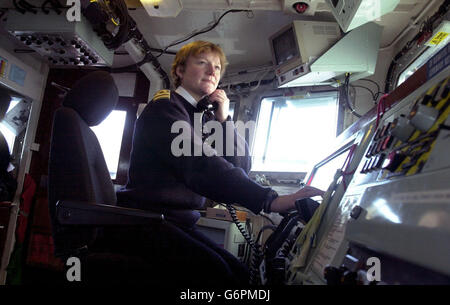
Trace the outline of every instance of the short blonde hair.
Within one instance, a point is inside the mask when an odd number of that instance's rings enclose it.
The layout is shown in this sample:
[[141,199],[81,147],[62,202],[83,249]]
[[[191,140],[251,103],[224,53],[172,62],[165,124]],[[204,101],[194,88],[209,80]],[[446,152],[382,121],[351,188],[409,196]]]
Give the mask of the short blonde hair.
[[185,67],[187,61],[190,56],[197,56],[204,52],[211,52],[217,54],[219,57],[221,65],[221,72],[220,76],[222,77],[228,64],[226,57],[223,51],[220,46],[206,41],[195,41],[190,43],[183,46],[177,53],[174,61],[171,68],[171,74],[174,84],[175,88],[181,85],[181,79],[176,73],[177,67]]

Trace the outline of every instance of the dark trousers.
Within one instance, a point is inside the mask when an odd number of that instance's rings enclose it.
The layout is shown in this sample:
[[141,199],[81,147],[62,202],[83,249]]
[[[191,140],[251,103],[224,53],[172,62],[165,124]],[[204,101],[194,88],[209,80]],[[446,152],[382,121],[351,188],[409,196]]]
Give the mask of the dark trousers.
[[127,228],[106,228],[90,248],[90,254],[84,260],[84,271],[88,281],[97,282],[103,279],[105,274],[112,274],[106,279],[113,283],[153,284],[164,285],[168,284],[181,287],[202,286],[241,286],[248,285],[249,279],[248,268],[229,252],[219,246],[201,232],[194,226],[188,229],[179,227],[169,222],[164,222],[146,226]]

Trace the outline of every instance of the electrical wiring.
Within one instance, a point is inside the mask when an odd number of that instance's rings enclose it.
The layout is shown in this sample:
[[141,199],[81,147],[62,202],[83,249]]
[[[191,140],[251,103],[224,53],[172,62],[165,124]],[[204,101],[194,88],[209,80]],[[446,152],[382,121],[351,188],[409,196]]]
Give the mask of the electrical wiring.
[[398,60],[403,56],[408,53],[415,43],[420,44],[424,39],[427,35],[433,32],[433,26],[436,21],[440,18],[446,14],[450,5],[450,0],[445,0],[438,9],[438,11],[434,15],[427,19],[423,22],[419,31],[411,40],[406,43],[402,50],[395,55],[392,61],[389,66],[386,78],[385,85],[385,93],[389,92],[390,88],[394,86],[394,78]]
[[377,116],[375,129],[377,129],[379,125],[379,122],[383,114],[384,114],[386,110],[385,99],[390,95],[388,94],[384,94],[379,101],[377,105]]
[[[254,81],[252,82],[245,83],[231,84],[219,84],[218,88],[226,90],[225,89],[234,94],[237,94],[238,92],[239,91],[250,88],[250,91],[252,91],[251,88],[258,85],[258,81]],[[265,85],[273,83],[276,79],[276,77],[271,78],[273,79],[267,79],[259,81],[260,85]]]
[[339,87],[341,93],[344,99],[347,106],[353,115],[354,115],[359,118],[363,116],[362,115],[356,112],[352,105],[351,104],[349,96],[349,87],[350,89],[349,82],[350,75],[348,72],[346,75],[344,84]]
[[[110,69],[118,73],[124,72],[135,71],[142,65],[148,62],[152,63],[155,69],[160,75],[166,89],[170,88],[170,80],[167,74],[163,69],[157,59],[151,53],[154,49],[149,46],[137,28],[136,24],[133,19],[129,16],[127,6],[124,0],[117,0],[111,1],[100,0],[96,1],[91,1],[82,11],[83,15],[87,18],[93,27],[94,31],[98,34],[107,48],[111,50],[115,50],[131,39],[136,38],[145,53],[145,57],[140,63],[118,68]],[[68,7],[61,5],[60,0],[47,0],[42,3],[41,8],[46,15],[50,12],[50,8],[59,14],[62,11],[58,10]],[[12,0],[16,10],[23,14],[30,12],[37,13],[34,7],[25,0]],[[108,22],[115,25],[114,32],[107,28]],[[98,18],[100,13],[102,18]]]
[[268,216],[261,214],[258,215],[266,219],[273,225],[275,225],[275,224],[272,219],[271,220]]
[[226,15],[230,13],[245,12],[249,12],[254,13],[250,10],[241,10],[233,9],[227,11],[221,15],[215,23],[210,26],[200,30],[196,31],[185,38],[182,38],[174,42],[173,42],[164,48],[162,52],[155,57],[158,58],[164,54],[170,47],[177,45],[189,40],[190,39],[201,34],[203,34],[210,31],[214,29]]
[[34,8],[37,8],[27,2],[26,0],[19,0],[18,4],[27,11],[28,11],[34,14],[37,14],[38,11]]
[[359,81],[365,81],[370,82],[376,85],[377,87],[377,91],[380,91],[381,90],[379,84],[372,80],[364,78],[360,78],[362,79],[359,79]]
[[[136,43],[140,44],[145,53],[145,55],[141,62],[129,66],[120,68],[121,69],[140,67],[142,65],[150,61],[157,72],[158,72],[163,80],[165,89],[170,89],[170,81],[169,77],[165,71],[162,67],[157,58],[151,52],[156,50],[150,47],[137,27],[137,26],[133,19],[130,16],[130,26],[131,26],[130,30],[129,39],[136,39]],[[177,53],[172,53],[175,54]]]
[[271,69],[267,69],[261,76],[258,81],[257,85],[255,87],[251,88],[250,87],[250,91],[254,91],[258,89],[260,85],[263,78],[271,71],[273,70]]
[[361,88],[366,90],[369,91],[372,97],[372,99],[375,105],[376,105],[378,100],[379,96],[382,92],[378,91],[380,92],[375,93],[370,89],[367,87],[359,85],[348,85],[355,90],[357,90],[354,88]]
[[[106,47],[111,50],[115,50],[129,40],[136,25],[128,13],[128,9],[124,0],[109,1],[101,0],[96,1],[91,1],[87,7],[83,9],[83,13],[91,23],[93,25],[94,29],[101,38]],[[115,29],[113,31],[107,27],[110,25]]]
[[109,8],[116,16],[116,18],[111,17],[111,21],[116,24],[118,24],[119,29],[116,35],[109,37],[104,40],[105,45],[110,49],[116,49],[128,40],[131,27],[132,23],[131,19],[128,14],[128,10],[126,5],[123,0],[117,1],[109,1]]
[[342,172],[344,189],[346,190],[347,188],[347,183],[345,177],[351,175],[355,172],[355,168],[353,171],[349,171],[349,167],[354,155],[354,152],[357,147],[357,144],[353,144],[350,149],[349,153],[341,169]]
[[376,100],[376,94],[370,89],[364,86],[358,85],[349,85],[350,87],[355,88],[362,88],[370,92],[373,100]]
[[17,1],[18,0],[13,0],[13,4],[17,11],[18,11],[22,14],[24,14],[28,11],[27,10],[21,7]]
[[236,210],[232,205],[228,204],[226,206],[228,210],[233,221],[247,242],[251,247],[253,251],[250,267],[250,284],[254,285],[258,284],[259,275],[258,277],[259,266],[263,258],[263,254],[260,245],[256,242],[254,242],[249,234],[242,226],[237,217]]
[[46,8],[47,4],[50,4],[52,9],[58,14],[58,15],[62,13],[62,11],[61,9],[65,8],[69,8],[62,5],[61,4],[58,0],[47,0],[41,5],[41,9],[45,14],[49,14],[50,11]]
[[377,92],[374,96],[374,101],[376,102],[378,99],[380,94],[385,94],[385,92],[381,91],[380,85],[376,82],[372,80],[364,78],[358,80],[363,81],[365,81],[370,82],[376,85],[377,87]]
[[[105,22],[110,22],[119,28],[115,36],[107,30],[103,23],[97,23],[98,30],[102,31],[102,39],[106,47],[110,49],[115,50],[131,39],[136,39],[136,41],[144,51],[145,55],[143,59],[139,63],[117,68],[111,69],[112,72],[117,73],[127,72],[131,70],[134,71],[146,63],[150,62],[153,66],[157,73],[159,73],[164,83],[164,88],[166,89],[170,88],[170,79],[155,56],[151,52],[153,49],[149,46],[132,18],[128,15],[128,9],[124,0],[108,1],[99,1],[95,4],[100,6],[102,11],[105,11]],[[94,12],[99,9],[94,7]],[[99,20],[95,20],[90,22],[95,22]]]
[[270,230],[275,231],[277,227],[278,226],[272,225],[266,225],[262,227],[261,227],[260,231],[258,233],[256,240],[259,244],[260,243],[260,239],[262,235],[262,233],[268,229],[272,229]]
[[217,202],[219,204],[226,207],[233,221],[240,232],[253,252],[251,255],[251,260],[249,265],[250,267],[250,284],[254,285],[258,284],[259,278],[258,272],[259,270],[259,266],[263,258],[263,253],[259,244],[258,241],[263,231],[263,228],[276,228],[276,225],[269,225],[263,226],[258,234],[256,241],[257,242],[253,241],[252,236],[247,232],[251,232],[247,226],[248,224],[246,223],[247,230],[244,228],[238,219],[236,213],[236,208],[229,204],[225,204]]

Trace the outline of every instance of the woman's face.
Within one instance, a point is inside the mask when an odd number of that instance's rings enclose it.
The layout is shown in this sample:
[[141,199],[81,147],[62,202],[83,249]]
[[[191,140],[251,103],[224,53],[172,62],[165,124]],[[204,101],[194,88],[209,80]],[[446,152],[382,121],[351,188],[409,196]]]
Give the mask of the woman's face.
[[178,66],[176,72],[181,80],[181,86],[189,92],[197,101],[206,95],[209,95],[215,91],[219,83],[221,72],[221,65],[219,56],[217,54],[210,52],[203,52],[196,56],[190,56],[187,60],[185,66]]

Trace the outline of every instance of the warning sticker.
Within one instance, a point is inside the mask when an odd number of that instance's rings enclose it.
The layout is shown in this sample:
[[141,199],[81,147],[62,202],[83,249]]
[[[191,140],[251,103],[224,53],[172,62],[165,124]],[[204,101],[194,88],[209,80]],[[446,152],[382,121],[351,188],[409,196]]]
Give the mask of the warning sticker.
[[429,42],[426,44],[432,46],[437,45],[444,41],[445,39],[449,34],[450,33],[444,32],[439,32],[434,36],[433,36]]

